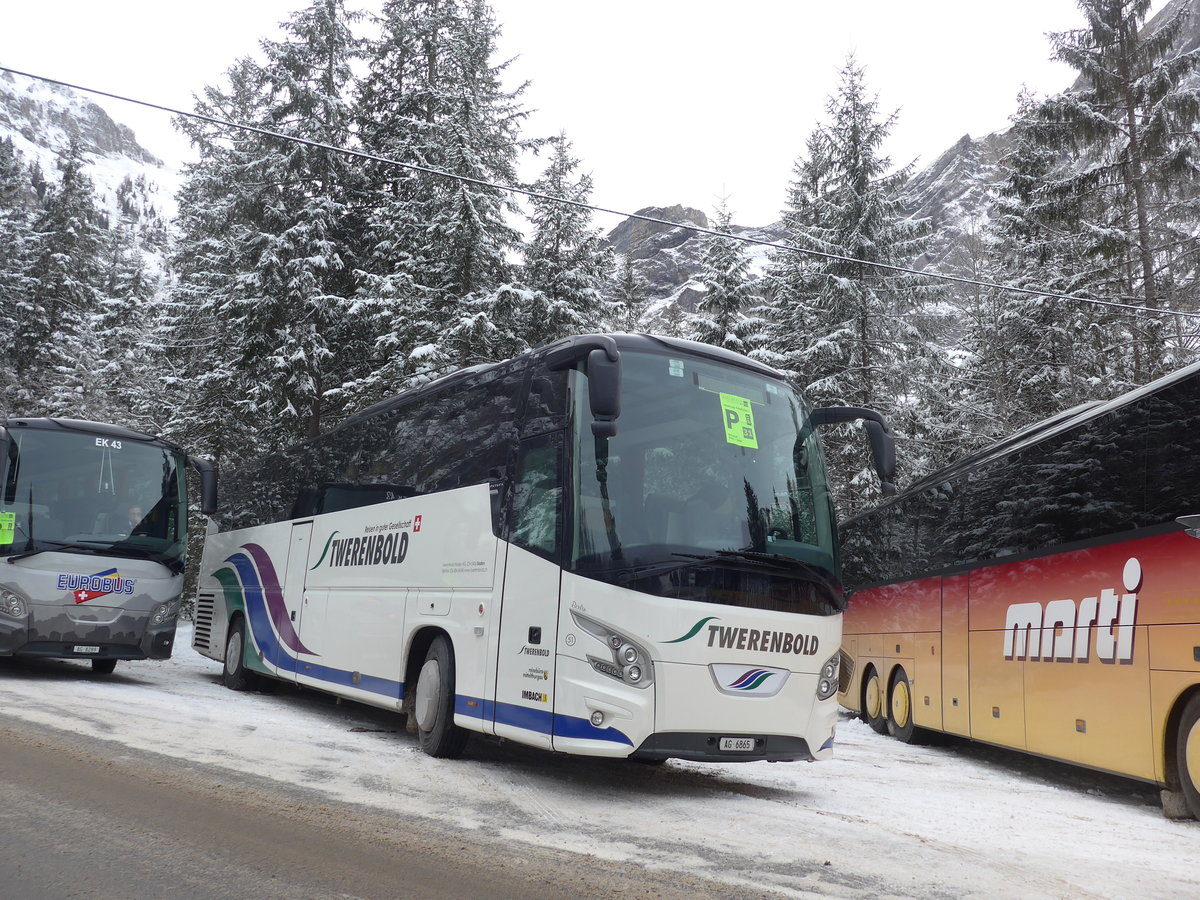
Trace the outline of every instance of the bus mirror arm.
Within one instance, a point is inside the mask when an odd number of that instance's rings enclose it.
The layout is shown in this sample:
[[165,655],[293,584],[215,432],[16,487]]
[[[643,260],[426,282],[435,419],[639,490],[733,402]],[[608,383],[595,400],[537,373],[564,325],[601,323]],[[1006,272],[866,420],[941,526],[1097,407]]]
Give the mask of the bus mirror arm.
[[870,442],[876,470],[880,478],[883,494],[888,497],[896,494],[895,482],[896,458],[895,444],[883,416],[876,411],[857,407],[828,407],[813,410],[810,419],[814,426],[830,425],[859,420],[863,421]]
[[204,515],[211,516],[217,511],[217,474],[215,468],[211,462],[202,458],[189,456],[187,461],[201,476],[201,510]]

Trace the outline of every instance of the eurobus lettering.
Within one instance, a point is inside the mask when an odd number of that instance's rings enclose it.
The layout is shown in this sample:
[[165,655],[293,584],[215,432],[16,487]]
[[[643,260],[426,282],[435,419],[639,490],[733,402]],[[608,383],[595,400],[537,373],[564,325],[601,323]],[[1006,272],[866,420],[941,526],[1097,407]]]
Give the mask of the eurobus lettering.
[[843,526],[841,533],[849,600],[843,643],[847,673],[839,699],[877,730],[911,742],[930,732],[943,732],[1159,784],[1168,816],[1200,816],[1200,539],[1200,366],[1192,366],[1111,401],[1068,410],[960,461]]
[[226,685],[243,690],[263,678],[284,680],[400,712],[432,756],[456,757],[473,731],[567,753],[655,760],[798,760],[827,758],[833,750],[843,598],[831,501],[818,427],[858,419],[865,423],[881,478],[890,484],[895,455],[879,415],[857,408],[813,410],[778,372],[739,355],[706,345],[643,335],[574,337],[501,363],[465,370],[370,407],[319,438],[250,463],[224,478],[223,501],[201,563],[195,644],[200,653],[223,662]]

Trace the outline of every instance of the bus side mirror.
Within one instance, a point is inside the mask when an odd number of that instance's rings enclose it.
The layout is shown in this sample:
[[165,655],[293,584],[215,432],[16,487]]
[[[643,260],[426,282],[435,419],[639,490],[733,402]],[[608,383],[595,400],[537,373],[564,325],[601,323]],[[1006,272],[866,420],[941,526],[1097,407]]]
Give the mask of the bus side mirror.
[[878,412],[864,408],[852,407],[829,407],[813,410],[811,420],[814,426],[827,425],[859,420],[863,421],[870,442],[876,470],[880,478],[883,494],[888,497],[896,494],[895,483],[896,457],[895,444],[884,419]]
[[201,510],[204,515],[209,516],[213,515],[217,510],[218,483],[216,470],[210,461],[197,457],[188,456],[188,464],[199,472],[201,479]]
[[603,349],[594,349],[587,356],[587,371],[590,409],[593,419],[591,427],[595,437],[613,437],[616,433],[616,420],[620,413],[620,397],[621,363],[619,353],[614,361]]

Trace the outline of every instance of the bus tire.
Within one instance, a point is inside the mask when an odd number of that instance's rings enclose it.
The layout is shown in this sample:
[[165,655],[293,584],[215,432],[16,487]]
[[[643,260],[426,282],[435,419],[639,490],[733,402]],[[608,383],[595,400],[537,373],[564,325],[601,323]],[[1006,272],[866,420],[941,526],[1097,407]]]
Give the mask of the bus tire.
[[1192,817],[1200,820],[1200,693],[1192,696],[1183,709],[1175,744],[1175,761],[1180,787],[1180,792]]
[[861,717],[876,733],[883,734],[888,731],[888,722],[885,707],[885,693],[877,671],[871,666],[864,676],[861,709]]
[[235,691],[244,691],[253,687],[254,675],[244,666],[245,636],[245,621],[239,617],[234,622],[228,632],[225,651],[222,680],[226,687]]
[[113,673],[116,667],[117,660],[113,659],[93,659],[91,662],[93,672],[97,674],[107,675]]
[[455,673],[453,649],[447,637],[440,635],[431,643],[417,678],[413,711],[417,726],[420,747],[428,755],[439,758],[456,758],[462,754],[469,735],[467,731],[454,724]]
[[888,696],[887,730],[892,736],[905,743],[915,743],[916,730],[913,719],[914,708],[913,704],[911,684],[903,667],[897,667],[892,676]]

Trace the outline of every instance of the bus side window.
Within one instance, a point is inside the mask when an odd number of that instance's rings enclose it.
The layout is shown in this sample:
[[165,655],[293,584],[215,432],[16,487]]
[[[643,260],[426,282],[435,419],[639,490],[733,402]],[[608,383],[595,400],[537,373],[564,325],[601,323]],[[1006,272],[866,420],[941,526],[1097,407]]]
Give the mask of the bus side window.
[[517,476],[514,486],[512,539],[514,543],[547,558],[557,559],[561,532],[562,510],[562,463],[561,438],[558,433],[551,433],[520,442],[518,454]]

